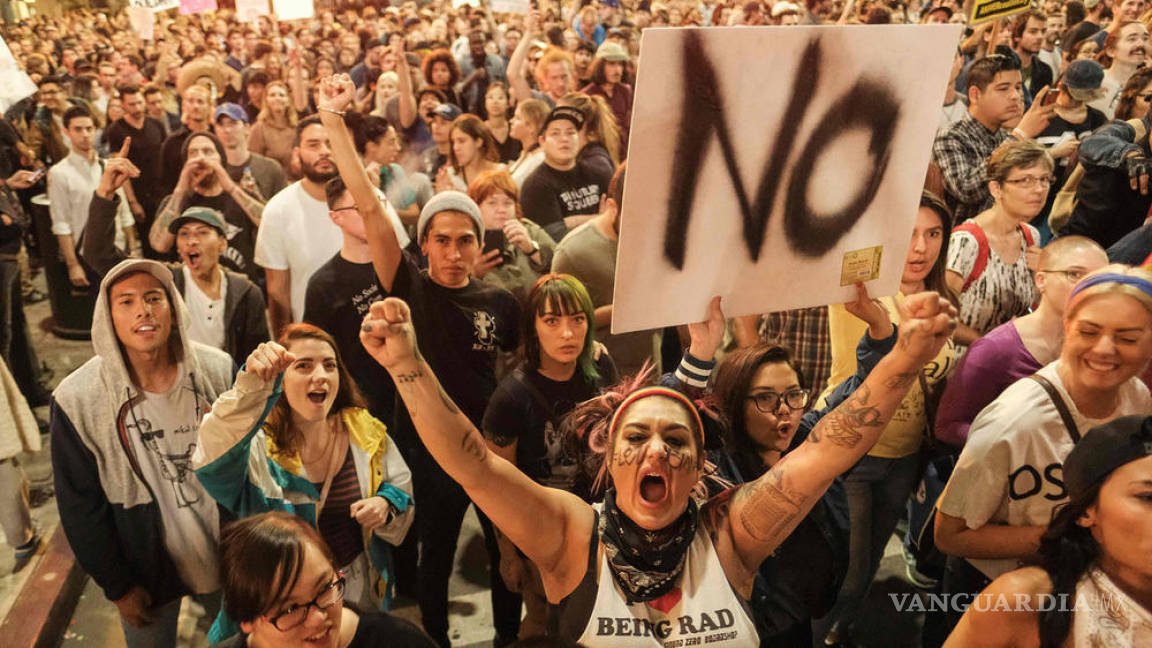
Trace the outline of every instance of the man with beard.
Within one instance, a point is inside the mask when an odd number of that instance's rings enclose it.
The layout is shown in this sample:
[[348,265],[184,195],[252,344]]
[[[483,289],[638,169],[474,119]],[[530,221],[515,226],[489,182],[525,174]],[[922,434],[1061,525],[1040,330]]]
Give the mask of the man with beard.
[[1055,77],[1059,77],[1063,67],[1063,53],[1061,37],[1066,27],[1065,16],[1060,12],[1046,14],[1044,41],[1041,50],[1037,56],[1051,68]]
[[182,153],[183,166],[174,192],[164,199],[149,234],[151,243],[156,252],[167,253],[172,250],[176,238],[169,226],[187,209],[194,206],[208,207],[224,214],[228,248],[223,256],[223,263],[228,268],[245,274],[258,285],[263,281],[254,259],[254,249],[257,231],[260,225],[265,204],[248,193],[230,177],[224,166],[224,150],[218,139],[209,132],[193,133],[185,142]]
[[[342,231],[330,218],[330,209],[326,201],[325,184],[339,174],[332,158],[328,134],[317,116],[312,116],[298,123],[294,154],[299,157],[303,178],[287,187],[269,200],[264,210],[264,226],[259,229],[255,249],[255,261],[265,270],[267,282],[268,316],[274,340],[288,323],[301,321],[304,313],[307,285],[313,273],[340,251],[344,241]],[[410,240],[394,210],[388,207],[387,212],[403,248]]]
[[633,90],[631,86],[622,82],[625,67],[629,59],[627,49],[615,42],[607,41],[598,48],[589,72],[591,82],[579,91],[585,94],[603,96],[611,108],[616,119],[621,135],[621,150],[626,152],[631,119],[633,99]]
[[1037,10],[1031,10],[1017,16],[1012,25],[1012,39],[1014,51],[1021,60],[1021,74],[1025,91],[1025,109],[1031,105],[1032,99],[1038,90],[1051,85],[1054,77],[1052,69],[1037,56],[1042,48],[1045,36],[1046,17]]
[[159,190],[160,181],[161,149],[166,136],[164,124],[146,115],[146,102],[139,86],[129,85],[119,87],[124,116],[109,126],[106,133],[111,150],[119,150],[126,138],[131,138],[128,157],[140,172],[139,176],[131,179],[125,188],[131,210],[136,220],[138,233],[143,244],[145,256],[152,257],[153,252],[148,240],[148,233],[163,195]]
[[171,192],[175,187],[181,175],[184,163],[182,152],[184,144],[192,133],[209,131],[212,100],[208,88],[198,84],[193,84],[184,90],[181,96],[181,119],[183,126],[166,137],[161,150],[163,169],[162,183],[159,189],[161,195]]
[[386,42],[382,39],[373,39],[366,44],[364,59],[359,63],[353,67],[349,73],[357,88],[362,88],[367,81],[370,70],[380,70],[381,66],[381,60],[386,48]]
[[505,82],[505,63],[499,56],[488,54],[485,50],[486,40],[483,30],[473,29],[468,35],[469,50],[467,55],[457,57],[457,61],[463,81],[460,93],[463,111],[479,115],[483,114],[484,102],[488,86],[493,81]]
[[1106,70],[1101,86],[1105,91],[1102,96],[1088,105],[1102,111],[1109,119],[1113,118],[1121,91],[1133,74],[1141,67],[1145,65],[1148,59],[1149,37],[1147,28],[1140,22],[1117,23],[1112,29],[1117,33],[1102,52],[1112,59]]

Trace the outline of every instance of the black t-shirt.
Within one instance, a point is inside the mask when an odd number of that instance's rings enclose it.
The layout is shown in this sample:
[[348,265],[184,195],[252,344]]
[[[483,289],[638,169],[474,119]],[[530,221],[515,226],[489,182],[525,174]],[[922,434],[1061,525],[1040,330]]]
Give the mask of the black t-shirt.
[[563,218],[579,215],[595,215],[598,211],[601,194],[606,192],[612,175],[590,165],[577,164],[572,170],[562,171],[553,168],[544,162],[525,181],[521,191],[521,198],[524,216],[543,227],[557,242],[568,232]]
[[372,263],[351,263],[338,253],[311,275],[307,285],[303,321],[316,325],[332,335],[350,373],[368,402],[368,410],[391,429],[394,424],[393,413],[395,409],[395,387],[388,372],[367,353],[359,337],[361,323],[373,302],[384,299],[387,295],[380,285]]
[[509,135],[503,143],[497,143],[497,148],[501,163],[506,163],[514,161],[518,158],[522,150],[522,145],[520,141],[514,138]]
[[[126,137],[131,137],[128,159],[140,170],[140,175],[136,178],[131,179],[132,188],[140,202],[154,209],[164,195],[161,185],[162,166],[161,161],[161,149],[166,136],[163,124],[155,119],[146,116],[141,129],[136,129],[123,118],[118,120],[108,127],[105,135],[112,151],[119,151]],[[151,218],[156,214],[147,214]]]
[[[373,613],[371,614],[361,614],[356,632],[347,648],[436,648],[436,643],[413,624],[403,619],[384,613]],[[246,635],[237,635],[229,639],[213,645],[213,648],[245,648],[248,644]]]
[[568,381],[555,381],[534,370],[517,370],[503,379],[493,394],[484,416],[483,425],[484,435],[498,445],[505,446],[517,441],[516,464],[524,473],[539,483],[571,492],[589,500],[592,472],[585,464],[589,457],[580,441],[573,436],[565,437],[561,432],[563,418],[578,404],[596,396],[602,386],[614,384],[618,378],[616,368],[608,353],[603,353],[595,365],[600,377],[590,382],[579,371]]
[[471,279],[464,288],[446,288],[435,283],[426,271],[421,271],[412,257],[405,252],[396,274],[391,295],[405,300],[411,308],[419,348],[447,393],[472,422],[479,428],[489,399],[496,387],[495,367],[497,351],[513,351],[518,347],[519,305],[511,293]]
[[[1076,123],[1069,122],[1055,114],[1050,118],[1048,125],[1036,138],[1038,142],[1047,147],[1051,147],[1057,144],[1066,133],[1071,133],[1074,137],[1081,139],[1109,121],[1104,112],[1087,105],[1087,116],[1084,122]],[[1062,170],[1067,166],[1069,157],[1056,160],[1058,168],[1056,174],[1061,181]],[[1053,191],[1058,190],[1059,186],[1054,186]]]
[[[228,241],[228,247],[220,258],[220,263],[226,268],[245,275],[257,285],[263,285],[263,271],[254,261],[254,247],[258,228],[248,217],[232,197],[225,193],[214,196],[206,196],[192,191],[186,197],[183,209],[195,206],[206,206],[221,212],[225,217],[225,235]],[[171,197],[167,196],[161,202],[157,214],[164,209]]]

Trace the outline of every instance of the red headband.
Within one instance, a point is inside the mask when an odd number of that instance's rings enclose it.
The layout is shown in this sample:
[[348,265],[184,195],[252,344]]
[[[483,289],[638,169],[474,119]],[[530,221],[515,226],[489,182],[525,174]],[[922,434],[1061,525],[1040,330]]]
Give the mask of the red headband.
[[696,436],[701,452],[704,446],[703,425],[697,408],[688,397],[676,390],[658,386],[641,389],[629,394],[616,409],[610,422],[608,430],[608,439],[614,438],[614,434],[622,412],[631,404],[639,399],[651,396],[664,396],[677,401],[685,406],[691,414],[696,426]]

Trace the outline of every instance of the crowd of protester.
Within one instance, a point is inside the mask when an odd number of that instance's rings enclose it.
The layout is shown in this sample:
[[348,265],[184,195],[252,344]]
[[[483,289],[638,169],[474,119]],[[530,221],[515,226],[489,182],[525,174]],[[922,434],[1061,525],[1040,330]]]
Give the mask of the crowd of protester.
[[[36,90],[7,104],[0,129],[0,520],[20,563],[40,548],[16,454],[40,450],[39,427],[49,429],[59,519],[78,562],[118,610],[128,646],[174,646],[182,599],[192,597],[215,621],[209,638],[223,646],[450,646],[449,585],[464,514],[474,503],[484,534],[495,646],[852,645],[869,640],[856,635],[889,540],[901,537],[907,578],[922,594],[953,603],[925,613],[920,646],[1152,646],[1152,280],[1151,9],[1147,0],[1045,0],[1016,15],[965,29],[952,68],[897,295],[872,296],[859,284],[854,302],[727,319],[718,297],[700,324],[612,335],[616,255],[623,202],[641,30],[656,27],[966,23],[958,3],[587,0],[540,4],[522,16],[454,2],[317,2],[314,18],[282,22],[267,14],[243,22],[223,0],[216,12],[154,14],[153,39],[140,39],[124,11],[77,10],[5,24],[0,33]],[[41,267],[58,267],[61,285],[92,311],[92,358],[51,390],[29,335],[23,304],[43,299],[30,280]],[[418,603],[420,628],[386,613],[399,597]],[[1006,608],[975,605],[985,597],[1007,597]],[[1056,595],[1077,605],[1041,606]]]

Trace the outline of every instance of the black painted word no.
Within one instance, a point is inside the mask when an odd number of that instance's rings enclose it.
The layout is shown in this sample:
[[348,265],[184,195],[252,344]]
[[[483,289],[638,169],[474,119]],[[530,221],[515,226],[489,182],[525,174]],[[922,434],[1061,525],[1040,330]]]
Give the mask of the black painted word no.
[[[791,171],[784,208],[784,229],[790,246],[800,254],[810,257],[822,257],[852,228],[873,201],[888,164],[892,139],[900,114],[900,104],[886,83],[863,77],[833,103],[814,130]],[[684,85],[683,112],[673,164],[664,255],[678,269],[683,269],[687,232],[699,176],[710,137],[716,134],[729,175],[733,183],[743,219],[743,236],[753,262],[759,258],[770,213],[801,122],[818,85],[822,59],[820,39],[814,39],[805,47],[792,88],[792,92],[754,201],[750,203],[739,170],[719,88],[716,71],[703,46],[700,34],[693,30],[686,33],[683,54]],[[818,215],[809,208],[807,197],[812,170],[821,153],[842,133],[858,127],[870,131],[869,153],[875,160],[870,177],[858,190],[852,201],[835,215]]]

